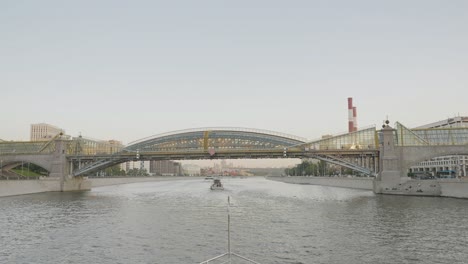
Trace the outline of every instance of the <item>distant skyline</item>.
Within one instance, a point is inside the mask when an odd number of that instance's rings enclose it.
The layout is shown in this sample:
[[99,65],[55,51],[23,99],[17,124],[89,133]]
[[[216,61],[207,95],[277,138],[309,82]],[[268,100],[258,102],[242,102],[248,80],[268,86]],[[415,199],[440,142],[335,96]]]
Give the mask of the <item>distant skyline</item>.
[[347,97],[353,97],[358,113],[358,126],[380,125],[388,117],[392,124],[397,120],[410,128],[458,115],[467,115],[468,79],[468,1],[196,1],[7,1],[0,1],[0,140],[29,140],[30,124],[43,122],[63,128],[72,136],[81,135],[104,140],[115,139],[126,143],[153,135],[181,129],[205,127],[240,127],[272,130],[311,139],[347,131]]

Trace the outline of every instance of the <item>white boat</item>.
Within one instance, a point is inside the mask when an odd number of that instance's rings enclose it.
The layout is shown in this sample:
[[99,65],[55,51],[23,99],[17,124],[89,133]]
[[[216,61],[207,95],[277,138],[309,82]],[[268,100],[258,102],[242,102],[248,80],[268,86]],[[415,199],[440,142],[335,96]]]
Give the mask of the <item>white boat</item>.
[[220,179],[215,179],[214,178],[213,183],[210,188],[212,190],[224,190],[224,188],[222,184]]

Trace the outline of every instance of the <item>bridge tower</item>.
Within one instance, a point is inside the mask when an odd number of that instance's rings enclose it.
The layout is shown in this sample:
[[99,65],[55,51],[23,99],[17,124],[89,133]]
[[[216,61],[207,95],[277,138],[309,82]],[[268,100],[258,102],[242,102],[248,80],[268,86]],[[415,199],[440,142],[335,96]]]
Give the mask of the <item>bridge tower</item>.
[[401,182],[400,158],[395,147],[395,140],[394,136],[395,130],[387,124],[390,122],[387,120],[381,131],[380,159],[380,170],[374,183],[374,193],[382,193],[386,190],[391,190],[400,184]]
[[63,184],[67,172],[66,147],[66,141],[60,138],[57,138],[54,143],[55,143],[55,150],[52,155],[51,165],[51,169],[49,173],[49,177],[54,178],[59,178],[62,184]]
[[51,163],[49,175],[49,179],[56,179],[59,186],[54,191],[72,191],[91,190],[91,182],[85,178],[81,177],[72,177],[69,173],[69,164],[67,161],[67,146],[68,140],[63,139],[61,136],[54,140],[55,146],[55,151],[51,155]]

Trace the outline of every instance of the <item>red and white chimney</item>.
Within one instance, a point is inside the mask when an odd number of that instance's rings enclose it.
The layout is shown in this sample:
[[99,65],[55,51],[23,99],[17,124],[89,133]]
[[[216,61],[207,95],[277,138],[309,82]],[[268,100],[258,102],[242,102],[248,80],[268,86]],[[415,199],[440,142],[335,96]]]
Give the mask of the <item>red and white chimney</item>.
[[353,106],[352,97],[349,97],[348,100],[348,132],[353,132],[354,130],[354,121]]
[[353,107],[353,131],[357,131],[358,130],[357,125],[357,112],[356,107]]
[[353,106],[353,101],[352,97],[349,97],[348,100],[348,132],[352,132],[357,131],[357,111],[356,107]]

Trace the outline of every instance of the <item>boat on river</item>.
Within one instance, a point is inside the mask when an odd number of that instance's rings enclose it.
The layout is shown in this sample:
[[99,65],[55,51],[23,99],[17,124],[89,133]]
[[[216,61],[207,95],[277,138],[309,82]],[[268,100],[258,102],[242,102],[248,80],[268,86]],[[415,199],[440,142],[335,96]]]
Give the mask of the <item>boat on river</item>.
[[210,188],[212,190],[224,190],[224,188],[222,184],[220,179],[215,179],[214,178],[213,183]]

